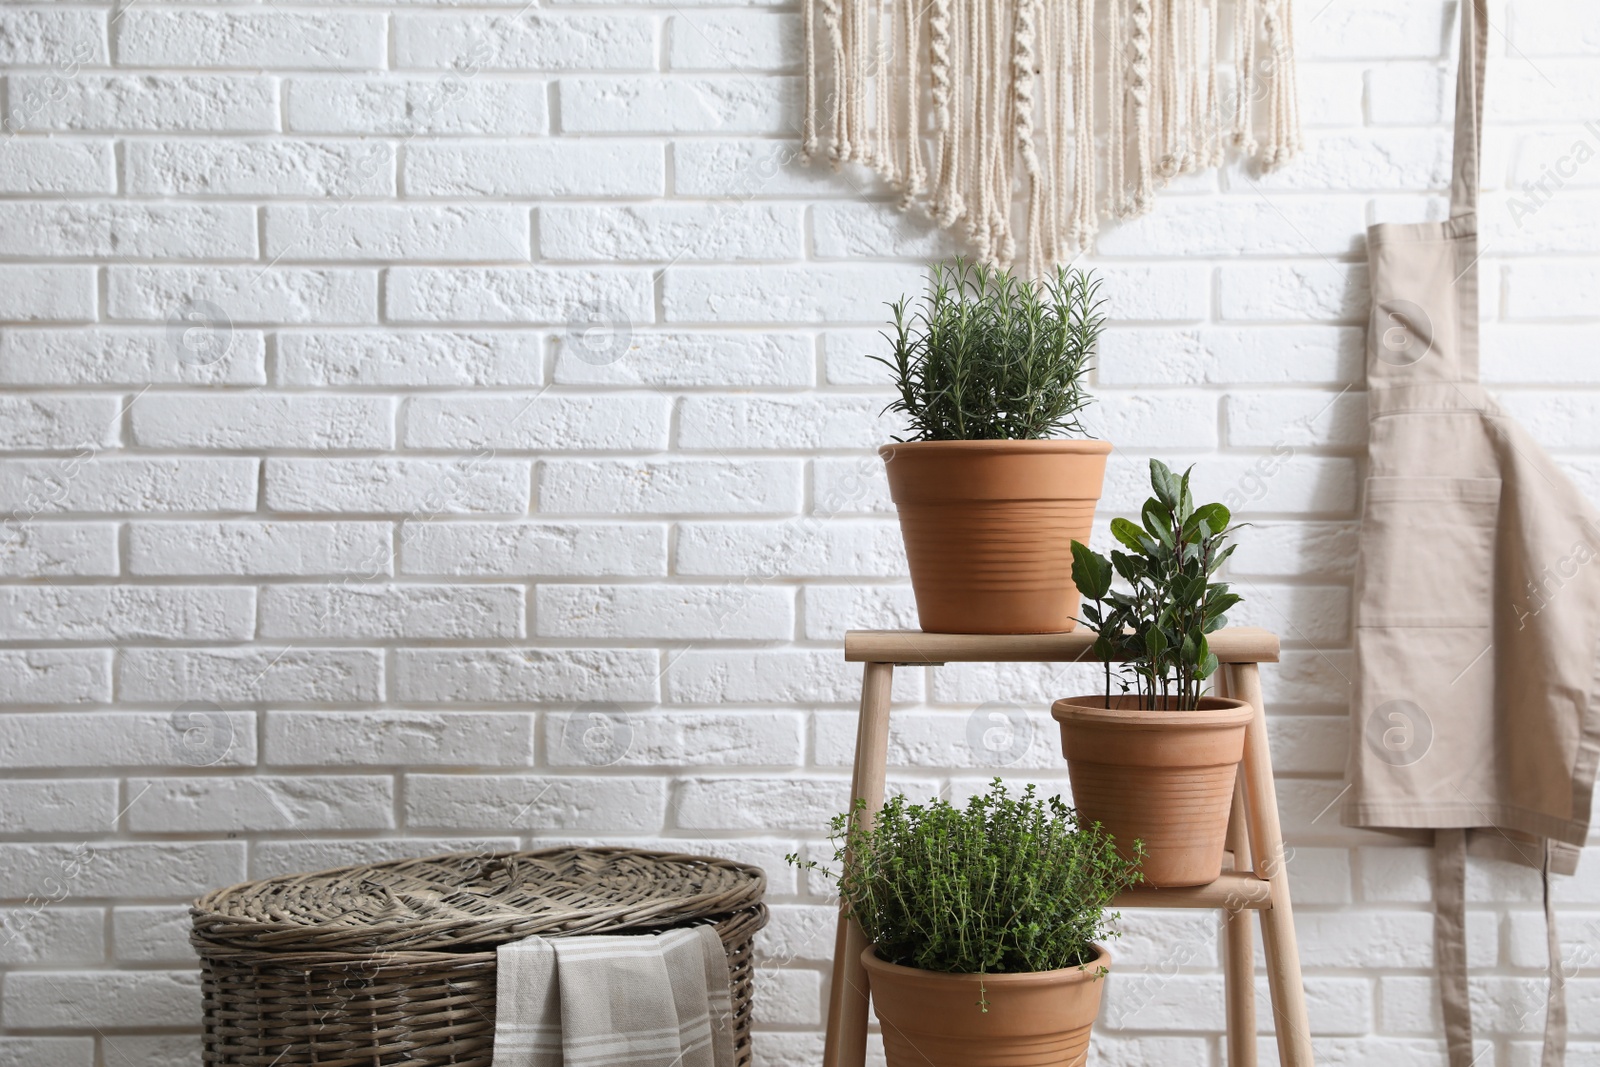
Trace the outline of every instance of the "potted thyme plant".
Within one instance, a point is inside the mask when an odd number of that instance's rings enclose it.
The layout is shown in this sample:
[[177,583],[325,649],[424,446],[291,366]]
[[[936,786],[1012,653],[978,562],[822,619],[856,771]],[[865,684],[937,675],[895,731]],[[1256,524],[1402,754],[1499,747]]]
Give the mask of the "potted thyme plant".
[[846,912],[859,923],[871,943],[863,955],[889,1067],[1082,1067],[1111,956],[1098,942],[1115,935],[1107,908],[1117,894],[1137,881],[1136,858],[1125,858],[1102,828],[1086,824],[1056,796],[1040,799],[1032,785],[1014,799],[997,777],[988,791],[959,808],[940,798],[921,806],[895,795],[869,821],[862,805],[832,820],[835,872],[790,855],[790,863],[821,871],[835,880]]
[[[1110,531],[1124,550],[1112,550],[1109,560],[1078,542],[1072,543],[1074,579],[1087,600],[1083,620],[1096,631],[1095,656],[1106,661],[1104,694],[1055,701],[1051,713],[1059,723],[1075,801],[1083,817],[1103,824],[1120,840],[1140,839],[1146,848],[1141,867],[1146,883],[1159,887],[1205,884],[1219,876],[1234,783],[1252,707],[1243,701],[1205,695],[1205,684],[1219,666],[1206,637],[1226,624],[1226,612],[1242,599],[1214,575],[1233,551],[1231,514],[1221,503],[1194,505],[1188,471],[1179,477],[1158,459],[1150,462],[1153,496],[1143,504],[1140,523],[1114,518]],[[1112,695],[1112,659],[1120,659],[1118,694]],[[1126,588],[1112,589],[1114,577],[1121,577]]]
[[1086,438],[1077,416],[1092,400],[1084,387],[1091,356],[1104,324],[1098,282],[1086,273],[1061,268],[1047,280],[1020,280],[1006,271],[957,261],[954,267],[934,266],[930,291],[915,312],[907,298],[893,304],[892,356],[872,356],[893,370],[899,397],[888,406],[906,417],[911,435],[881,448],[902,529],[921,626],[929,632],[1008,633],[1062,632],[1073,628],[1078,601],[1071,577],[1070,541],[1087,539],[1101,490],[1110,443]]

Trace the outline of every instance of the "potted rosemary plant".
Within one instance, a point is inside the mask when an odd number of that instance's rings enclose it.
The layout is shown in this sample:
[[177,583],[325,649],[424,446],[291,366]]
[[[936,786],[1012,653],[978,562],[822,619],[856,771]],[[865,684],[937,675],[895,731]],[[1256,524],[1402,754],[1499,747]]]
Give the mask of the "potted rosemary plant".
[[[1114,518],[1111,533],[1126,551],[1113,550],[1109,559],[1074,541],[1074,577],[1085,598],[1084,621],[1096,631],[1095,656],[1106,661],[1104,694],[1055,701],[1051,714],[1059,722],[1076,804],[1083,817],[1103,824],[1118,840],[1142,840],[1145,852],[1140,866],[1146,883],[1159,887],[1205,884],[1219,876],[1234,782],[1252,709],[1246,702],[1204,694],[1206,682],[1219,667],[1206,636],[1226,624],[1226,612],[1242,599],[1214,576],[1234,548],[1226,543],[1235,529],[1228,509],[1220,503],[1194,505],[1188,471],[1179,477],[1157,459],[1150,463],[1153,496],[1144,503],[1140,523]],[[1113,659],[1120,659],[1118,694],[1112,695]],[[1120,577],[1127,588],[1112,589],[1113,577]]]
[[906,416],[911,436],[880,448],[900,519],[921,626],[929,632],[1008,633],[1062,632],[1073,628],[1078,600],[1071,578],[1070,541],[1088,538],[1111,444],[1084,438],[1078,415],[1092,401],[1084,386],[1092,352],[1104,325],[1097,283],[1089,274],[1059,269],[1053,277],[1038,281],[1019,279],[1005,271],[958,261],[953,268],[934,267],[930,291],[915,312],[907,298],[893,304],[892,356],[872,356],[893,369],[899,397],[888,407]]
[[920,806],[897,794],[869,821],[861,805],[831,823],[836,873],[789,856],[789,862],[833,876],[847,913],[859,923],[871,943],[863,957],[890,1067],[1082,1067],[1111,956],[1097,942],[1114,935],[1107,907],[1118,893],[1138,881],[1135,860],[1123,857],[1105,831],[1086,824],[1056,796],[1040,800],[1033,785],[1014,798],[997,777],[988,791],[959,808],[940,798]]

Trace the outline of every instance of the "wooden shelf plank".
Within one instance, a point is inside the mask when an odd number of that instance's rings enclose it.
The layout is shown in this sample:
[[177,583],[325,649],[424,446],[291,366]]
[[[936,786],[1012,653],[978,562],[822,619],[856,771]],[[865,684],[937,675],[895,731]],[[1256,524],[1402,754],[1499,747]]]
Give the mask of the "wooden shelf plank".
[[[1085,630],[1054,634],[982,635],[927,633],[920,631],[891,631],[851,630],[845,636],[845,659],[852,662],[886,662],[910,665],[942,664],[948,662],[1059,662],[1092,661],[1093,634]],[[1210,649],[1222,663],[1277,662],[1280,654],[1277,636],[1265,629],[1240,627],[1222,629],[1209,636]]]
[[1163,889],[1140,887],[1129,890],[1116,897],[1112,906],[1119,908],[1215,908],[1233,910],[1266,910],[1272,908],[1272,889],[1269,881],[1247,874],[1224,873],[1214,882],[1201,886]]

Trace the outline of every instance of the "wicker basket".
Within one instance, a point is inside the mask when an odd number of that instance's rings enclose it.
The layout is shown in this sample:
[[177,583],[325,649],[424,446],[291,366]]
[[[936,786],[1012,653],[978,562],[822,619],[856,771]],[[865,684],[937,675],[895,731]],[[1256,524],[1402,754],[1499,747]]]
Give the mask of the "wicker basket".
[[713,922],[730,958],[737,1064],[749,1065],[754,935],[767,921],[762,870],[718,859],[618,848],[562,849],[527,852],[449,855],[280,877],[211,892],[194,904],[191,940],[202,961],[205,1063],[262,1067],[388,1067],[489,1067],[492,1057],[496,988],[496,945],[533,935],[641,932]]

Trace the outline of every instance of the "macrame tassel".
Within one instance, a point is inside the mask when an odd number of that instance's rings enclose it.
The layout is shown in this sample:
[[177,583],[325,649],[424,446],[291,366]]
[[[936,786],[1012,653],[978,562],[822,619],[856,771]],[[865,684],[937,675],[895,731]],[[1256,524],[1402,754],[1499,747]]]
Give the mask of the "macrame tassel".
[[1071,101],[1069,61],[1071,44],[1068,14],[1064,2],[1046,2],[1044,6],[1047,18],[1045,76],[1039,80],[1048,90],[1049,108],[1045,131],[1050,140],[1050,168],[1047,176],[1045,193],[1047,224],[1045,260],[1048,265],[1070,257],[1070,236],[1066,221],[1071,211],[1068,183],[1064,179],[1070,172],[1072,158],[1071,146],[1066,129],[1066,117]]
[[875,164],[867,115],[867,106],[870,71],[871,15],[870,0],[847,0],[847,39],[853,71],[852,77],[857,89],[848,96],[848,110],[851,126],[852,160],[871,166]]
[[801,17],[805,66],[804,93],[804,113],[802,123],[802,159],[809,163],[815,157],[819,144],[816,120],[817,101],[816,96],[816,57],[814,0],[802,0]]
[[1205,67],[1206,73],[1205,96],[1203,111],[1203,129],[1205,149],[1203,167],[1216,167],[1221,165],[1225,159],[1218,88],[1219,0],[1208,0],[1206,11],[1207,35],[1205,49]]
[[952,97],[954,87],[951,26],[953,0],[933,0],[930,16],[930,63],[931,101],[936,129],[939,170],[933,193],[933,214],[938,225],[943,228],[951,228],[965,211],[958,188],[960,133],[953,119]]
[[1267,135],[1261,154],[1261,166],[1267,170],[1273,170],[1287,163],[1300,150],[1300,131],[1295,99],[1294,73],[1292,60],[1293,48],[1292,7],[1284,0],[1265,0],[1263,19],[1270,65],[1269,73]]
[[[1183,174],[1222,163],[1226,141],[1270,169],[1284,165],[1300,148],[1290,0],[1232,0],[1233,102],[1221,102],[1218,70],[1224,33],[1222,0],[801,0],[806,108],[801,133],[802,154],[865,164],[900,192],[900,206],[922,205],[942,228],[961,226],[978,260],[1005,265],[1023,253],[1025,270],[1035,275],[1092,244],[1103,218],[1126,218],[1151,210],[1156,188]],[[932,158],[923,157],[924,122],[932,129]],[[1097,126],[1097,96],[1106,97],[1104,128]],[[1106,37],[1105,60],[1097,65],[1095,37]],[[922,91],[925,67],[931,120],[924,117]]]
[[[988,161],[987,144],[988,124],[984,121],[988,94],[992,81],[980,75],[962,82],[963,88],[971,90],[972,98],[960,111],[958,120],[968,127],[965,132],[969,136],[970,154],[962,160],[962,187],[968,206],[966,234],[975,247],[978,258],[984,261],[993,261],[993,254],[988,229],[989,211],[981,175]],[[969,56],[976,57],[977,62],[986,62],[987,54],[983,40],[984,18],[988,0],[964,0],[966,15],[965,44]]]
[[876,135],[873,141],[872,163],[893,184],[899,185],[903,180],[895,154],[891,147],[890,133],[893,128],[892,95],[893,80],[889,68],[893,39],[894,9],[892,0],[879,0],[874,21],[875,45],[873,56],[873,80],[876,91],[874,121]]
[[1253,130],[1253,116],[1255,97],[1257,14],[1257,0],[1235,0],[1234,44],[1235,60],[1235,103],[1232,142],[1246,156],[1256,155],[1258,147]]
[[[970,179],[977,148],[973,135],[973,116],[981,89],[975,78],[953,78],[950,114],[956,139],[954,187],[960,210],[954,221],[962,222],[970,233],[970,213],[980,207],[971,196]],[[955,0],[952,50],[956,69],[964,69],[975,61],[976,53],[972,38],[971,9],[978,0]]]
[[1124,126],[1126,111],[1124,76],[1126,61],[1126,48],[1123,37],[1123,7],[1125,0],[1108,0],[1107,111],[1108,115],[1106,201],[1107,212],[1116,219],[1127,215],[1127,199],[1123,175],[1126,153]]
[[[1012,165],[1018,150],[1015,138],[1014,101],[1011,93],[996,91],[991,94],[991,160],[987,171],[988,183],[987,195],[991,215],[990,226],[996,250],[995,259],[1002,267],[1009,267],[1015,258],[1016,244],[1011,219],[1012,195]],[[1006,7],[1007,0],[990,0],[988,12],[992,70],[1004,70],[1013,50],[1014,12]]]
[[844,68],[845,56],[842,22],[841,0],[819,0],[823,26],[828,38],[831,65],[834,75],[834,87],[828,98],[830,113],[830,159],[835,167],[850,157],[851,150],[845,118],[845,98],[849,85]]
[[1164,186],[1182,170],[1181,148],[1179,142],[1182,84],[1182,68],[1180,64],[1179,0],[1159,0],[1157,8],[1160,17],[1154,23],[1154,49],[1157,59],[1155,70],[1156,96],[1160,107],[1159,142],[1154,154],[1157,161],[1157,172]]
[[1042,248],[1046,213],[1044,207],[1045,187],[1034,133],[1036,68],[1038,63],[1038,0],[1016,0],[1013,63],[1013,89],[1014,129],[1027,183],[1027,217],[1030,236],[1028,268],[1030,274],[1037,274],[1043,267]]
[[[905,56],[903,89],[904,101],[904,128],[902,132],[905,153],[904,178],[900,208],[905,210],[926,192],[927,173],[922,154],[919,67],[920,44],[922,36],[923,15],[927,8],[922,2],[903,6],[903,49]],[[886,70],[881,76],[888,77]]]
[[1184,59],[1189,73],[1187,96],[1188,109],[1183,142],[1186,161],[1185,172],[1195,172],[1208,164],[1209,153],[1205,140],[1206,74],[1209,68],[1207,60],[1207,38],[1202,21],[1205,17],[1205,0],[1182,0],[1186,5],[1186,46]]
[[1094,69],[1094,0],[1079,0],[1075,3],[1074,82],[1074,203],[1071,224],[1071,242],[1076,249],[1088,250],[1098,228],[1095,197],[1094,107],[1093,81]]
[[1149,210],[1154,199],[1154,180],[1151,113],[1152,95],[1152,0],[1131,0],[1129,9],[1131,61],[1129,71],[1129,95],[1132,112],[1135,164],[1133,196],[1130,215],[1140,215]]
[[1284,44],[1280,65],[1283,84],[1279,99],[1280,114],[1286,133],[1285,141],[1275,162],[1276,167],[1285,166],[1304,149],[1298,102],[1298,72],[1294,59],[1294,16],[1292,5],[1286,8]]
[[1205,109],[1206,40],[1203,22],[1205,5],[1203,0],[1183,0],[1187,8],[1185,24],[1186,37],[1184,59],[1188,73],[1187,84],[1187,113],[1183,143],[1186,160],[1185,171],[1192,172],[1201,169],[1209,155],[1204,143]]

